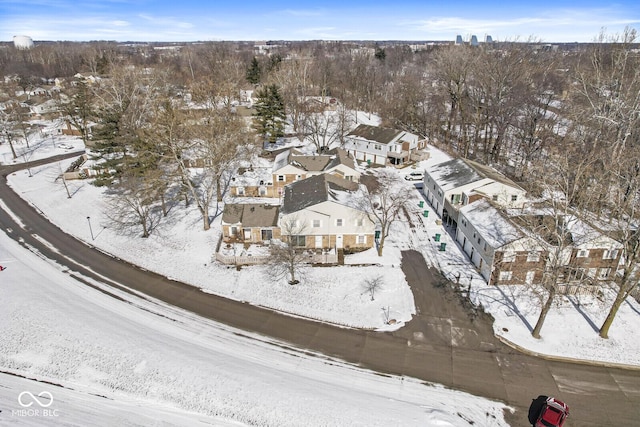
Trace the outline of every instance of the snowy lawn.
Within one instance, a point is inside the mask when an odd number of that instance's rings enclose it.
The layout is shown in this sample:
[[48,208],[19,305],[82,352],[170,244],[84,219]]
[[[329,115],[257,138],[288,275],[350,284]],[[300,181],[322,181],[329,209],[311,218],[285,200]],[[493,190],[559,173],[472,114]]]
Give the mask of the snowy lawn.
[[[346,257],[346,263],[354,266],[309,268],[301,284],[295,286],[272,282],[265,273],[265,266],[235,268],[212,262],[220,231],[218,217],[209,231],[202,231],[199,215],[194,208],[175,207],[166,221],[147,239],[119,234],[112,230],[104,214],[106,207],[102,189],[96,188],[85,181],[70,181],[69,186],[73,196],[70,200],[57,176],[66,163],[31,169],[32,177],[24,170],[9,177],[10,185],[65,231],[109,253],[165,275],[217,294],[298,315],[351,327],[387,329],[385,310],[389,310],[389,318],[397,320],[395,327],[401,327],[415,312],[413,298],[400,269],[400,250],[412,249],[420,251],[428,262],[454,281],[459,277],[463,288],[470,286],[470,299],[492,314],[496,320],[494,327],[496,334],[521,347],[537,353],[557,356],[640,366],[640,340],[635,339],[640,321],[640,306],[632,299],[624,304],[612,326],[609,340],[600,339],[596,331],[606,314],[612,296],[606,292],[604,302],[592,297],[561,297],[550,313],[542,330],[542,340],[533,339],[529,333],[537,319],[540,306],[535,297],[519,287],[489,287],[475,270],[442,225],[438,225],[433,210],[416,189],[415,199],[407,208],[411,218],[396,224],[387,242],[383,257],[378,257],[373,250]],[[431,157],[414,168],[400,169],[399,174],[404,175],[447,160],[447,155],[431,147]],[[382,276],[384,285],[372,301],[363,288],[363,280]],[[48,144],[43,144],[47,149],[41,156],[54,154]],[[435,242],[434,234],[441,234],[441,242]],[[89,216],[95,240],[90,237]],[[440,243],[446,243],[446,251],[439,250]]]
[[[139,299],[126,293],[115,291],[124,301],[103,294],[70,277],[61,266],[43,260],[0,233],[0,262],[8,268],[0,273],[0,366],[2,371],[14,373],[37,381],[0,374],[0,419],[22,425],[198,425],[329,426],[425,426],[505,426],[502,404],[408,378],[385,376],[334,360],[275,345],[267,338],[238,331],[163,304]],[[39,397],[46,407],[42,407],[23,391]],[[32,407],[21,407],[19,400]]]

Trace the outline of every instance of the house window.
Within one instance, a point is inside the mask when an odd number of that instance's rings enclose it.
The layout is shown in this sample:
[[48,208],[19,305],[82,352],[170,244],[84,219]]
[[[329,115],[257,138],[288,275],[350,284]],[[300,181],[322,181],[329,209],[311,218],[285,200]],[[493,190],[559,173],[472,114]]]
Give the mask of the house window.
[[515,262],[516,258],[516,253],[513,251],[506,251],[508,252],[504,252],[503,259],[502,261],[505,262]]
[[317,228],[321,227],[321,220],[314,219],[312,223],[314,228]]
[[527,262],[538,262],[540,258],[540,253],[537,251],[530,251],[527,256]]
[[305,247],[306,245],[306,236],[302,235],[292,235],[290,237],[292,245],[298,247]]
[[511,197],[511,201],[514,202],[518,200],[518,196],[516,195],[512,195]]
[[359,226],[360,227],[364,225],[364,220],[363,218],[360,218],[356,219],[356,226]]
[[589,250],[581,249],[577,251],[576,257],[579,258],[584,258],[589,257]]
[[271,229],[265,229],[261,230],[261,240],[264,241],[268,241],[272,239],[273,238]]
[[245,195],[245,191],[244,187],[237,187],[237,194],[241,196]]
[[341,227],[343,226],[343,219],[339,218],[341,219],[336,219],[336,226]]
[[285,180],[285,176],[283,175],[278,175],[277,177],[277,181],[280,182],[284,182]]
[[357,235],[356,239],[356,243],[359,244],[365,244],[366,242],[366,236],[364,235]]
[[499,281],[503,282],[504,281],[510,281],[512,278],[512,271],[501,271],[499,275]]
[[467,223],[465,219],[462,219],[461,222],[464,227],[468,226],[467,225]]
[[238,232],[238,228],[236,226],[232,226],[231,228],[230,226],[230,236],[234,237],[237,236]]
[[262,187],[260,187],[259,190],[259,195],[262,196],[266,196],[266,188]]
[[296,175],[296,180],[300,180],[301,179],[301,175]]
[[492,198],[493,201],[498,201],[498,195],[493,195]]
[[459,204],[460,202],[460,194],[452,194],[451,196],[451,200],[452,204]]
[[603,259],[616,259],[618,254],[618,250],[605,250],[603,253]]
[[611,270],[611,268],[603,268],[601,269],[600,269],[598,278],[601,280],[604,280],[608,278],[610,274]]
[[374,149],[376,150],[380,150],[382,149],[381,145],[375,144],[374,145]]

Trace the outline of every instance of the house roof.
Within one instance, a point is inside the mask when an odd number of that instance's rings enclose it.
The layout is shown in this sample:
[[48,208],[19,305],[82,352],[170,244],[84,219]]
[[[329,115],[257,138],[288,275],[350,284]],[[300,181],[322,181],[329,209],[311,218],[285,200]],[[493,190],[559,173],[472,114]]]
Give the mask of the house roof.
[[340,164],[343,164],[355,170],[355,165],[353,159],[349,157],[347,152],[341,148],[337,148],[328,152],[327,154],[313,155],[304,155],[294,150],[287,150],[277,155],[274,162],[273,171],[277,171],[288,165],[292,165],[309,172],[320,172],[328,170]]
[[274,205],[260,204],[254,204],[248,203],[246,204],[226,204],[222,216],[222,222],[228,224],[237,224],[241,223],[244,227],[276,227],[279,213],[279,207]]
[[437,164],[428,170],[428,173],[437,184],[445,191],[452,189],[478,181],[485,177],[482,175],[462,159],[453,159],[451,160]]
[[380,127],[362,124],[360,124],[346,136],[353,136],[380,143],[387,144],[397,139],[403,131],[391,128]]
[[327,174],[320,174],[285,186],[283,204],[282,203],[281,213],[286,214],[297,212],[311,206],[330,200],[338,201],[340,198],[338,193],[351,192],[355,192],[360,186],[356,183],[345,180],[336,176]]
[[452,189],[479,181],[483,179],[487,179],[507,185],[517,189],[522,189],[517,184],[502,174],[491,167],[466,159],[456,158],[433,166],[428,172],[431,177],[439,184],[443,191],[447,191]]
[[494,248],[499,248],[507,244],[524,237],[520,230],[486,199],[480,199],[461,208],[460,211],[486,242]]

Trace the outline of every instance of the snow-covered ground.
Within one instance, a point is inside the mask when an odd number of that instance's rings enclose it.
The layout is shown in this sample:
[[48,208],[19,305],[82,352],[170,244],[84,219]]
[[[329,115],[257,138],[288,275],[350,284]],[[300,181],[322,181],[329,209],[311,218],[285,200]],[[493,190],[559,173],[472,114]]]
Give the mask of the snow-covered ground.
[[[34,168],[14,174],[9,180],[14,189],[65,231],[105,251],[159,273],[227,297],[277,309],[285,312],[352,327],[385,329],[387,317],[396,320],[398,328],[415,313],[413,298],[400,269],[400,250],[413,249],[422,252],[427,262],[441,270],[452,280],[459,276],[463,289],[471,285],[471,300],[495,316],[495,334],[531,352],[555,356],[621,364],[640,365],[640,341],[633,338],[640,325],[640,305],[630,298],[622,307],[611,329],[608,340],[599,338],[597,330],[606,315],[612,296],[608,291],[602,300],[592,297],[562,297],[547,317],[539,340],[532,338],[530,333],[539,313],[540,302],[536,296],[519,286],[497,287],[487,285],[442,226],[437,224],[437,218],[426,201],[419,207],[422,196],[416,189],[414,202],[407,209],[412,215],[410,220],[397,223],[385,247],[383,257],[378,257],[373,249],[347,258],[346,263],[354,266],[310,269],[301,284],[295,286],[270,281],[263,267],[243,267],[240,271],[212,262],[220,231],[218,216],[209,231],[202,231],[199,214],[194,207],[186,211],[182,206],[174,209],[167,220],[147,239],[121,235],[112,230],[105,216],[104,189],[97,188],[84,181],[68,181],[73,198],[69,198],[61,182],[55,178],[69,162]],[[449,159],[445,153],[431,147],[431,157],[414,168],[399,170],[401,176]],[[363,288],[363,280],[383,276],[383,286],[372,301]],[[61,152],[45,140],[30,157],[45,157]],[[439,245],[432,238],[437,232],[446,246],[446,251],[438,251]],[[375,124],[375,116],[362,115],[358,121],[370,120]],[[82,142],[71,139],[66,143],[81,148]],[[0,159],[8,149],[6,144],[0,147]],[[428,217],[423,216],[424,209],[430,211]]]
[[[259,340],[240,341],[225,326],[213,324],[165,306],[154,306],[154,310],[181,322],[166,322],[163,318],[114,301],[85,288],[20,249],[0,233],[0,264],[9,267],[0,276],[3,297],[0,303],[0,369],[61,384],[74,390],[59,390],[43,383],[32,393],[56,390],[68,399],[69,424],[81,424],[71,413],[94,393],[123,404],[120,410],[130,413],[138,411],[144,423],[168,410],[167,419],[179,419],[185,410],[215,417],[215,425],[231,422],[295,425],[311,418],[318,425],[344,425],[345,418],[351,425],[467,425],[455,414],[459,412],[479,425],[503,425],[499,406],[461,394],[448,395],[443,389],[425,387],[410,379],[387,379],[332,361],[333,369],[315,358],[301,358],[277,352]],[[640,307],[633,301],[625,302],[610,330],[610,340],[600,339],[596,330],[606,313],[607,303],[588,297],[561,299],[548,316],[539,341],[529,335],[539,313],[539,303],[521,287],[488,287],[437,220],[418,190],[408,210],[412,218],[396,225],[381,258],[373,250],[347,257],[347,266],[310,269],[301,284],[294,286],[270,281],[263,267],[229,268],[212,261],[219,234],[219,217],[208,232],[203,231],[198,211],[177,206],[149,239],[117,234],[106,219],[104,190],[83,181],[69,181],[70,199],[58,177],[72,160],[17,172],[8,178],[11,186],[55,224],[93,246],[154,271],[218,294],[299,315],[352,327],[385,329],[387,316],[397,320],[399,328],[415,314],[413,298],[400,269],[400,251],[407,249],[419,250],[427,261],[453,280],[459,275],[463,289],[470,285],[471,300],[495,316],[494,330],[499,336],[535,353],[640,366],[640,341],[635,339],[640,321]],[[30,144],[36,149],[16,161],[33,160],[70,151],[59,147],[62,142],[79,149],[83,143],[72,137],[48,137]],[[0,388],[0,400],[17,405],[16,391],[34,384],[26,379],[7,379],[9,390]],[[382,276],[384,285],[372,301],[362,286],[364,279]],[[447,159],[446,155],[432,147],[430,159],[419,164],[420,169]],[[7,144],[0,145],[0,163],[13,163]],[[441,251],[432,236],[441,234],[447,250]],[[107,417],[112,405],[93,405]],[[415,170],[408,168],[398,172],[404,175]],[[3,402],[3,408],[15,408]]]
[[0,424],[33,425],[177,425],[192,426],[200,423],[219,426],[246,425],[283,426],[389,426],[460,426],[472,424],[479,426],[505,426],[502,404],[409,378],[384,376],[324,357],[271,344],[270,339],[250,335],[163,304],[141,300],[124,293],[115,292],[130,303],[112,298],[73,279],[61,266],[43,260],[0,233],[0,262],[8,267],[0,273],[0,371],[19,374],[27,379],[0,373]]

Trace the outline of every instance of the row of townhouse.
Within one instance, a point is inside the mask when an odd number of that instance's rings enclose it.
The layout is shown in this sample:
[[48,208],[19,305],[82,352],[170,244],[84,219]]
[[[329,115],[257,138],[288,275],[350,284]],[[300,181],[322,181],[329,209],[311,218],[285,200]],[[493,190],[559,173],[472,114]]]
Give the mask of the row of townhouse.
[[[558,280],[564,284],[595,282],[610,279],[617,269],[622,253],[622,245],[574,215],[565,215],[559,218],[546,211],[525,209],[526,193],[518,185],[491,168],[465,159],[455,159],[434,166],[425,172],[423,191],[427,199],[445,222],[450,226],[456,241],[486,281],[490,284],[541,284],[553,257],[560,256],[555,265],[560,266]],[[567,239],[560,244],[540,230],[551,230],[551,226],[561,226],[563,231],[551,234]]]
[[360,174],[356,169],[354,161],[345,150],[337,148],[320,155],[306,155],[294,149],[288,149],[276,155],[272,167],[268,168],[244,168],[238,171],[238,175],[233,180],[230,187],[230,195],[237,197],[267,197],[271,198],[282,197],[285,186],[316,175],[325,174],[333,175],[349,181],[359,182]]
[[[360,174],[356,169],[353,161],[344,150],[338,149],[319,155],[303,155],[293,149],[278,154],[270,171],[242,171],[231,184],[231,194],[235,196],[237,201],[244,196],[249,203],[227,203],[222,214],[222,235],[225,242],[241,242],[251,244],[268,244],[271,239],[291,239],[298,248],[310,250],[361,250],[370,248],[374,246],[375,225],[364,212],[355,207],[353,201],[364,188],[359,182]],[[278,198],[270,203],[253,203],[253,197]]]

